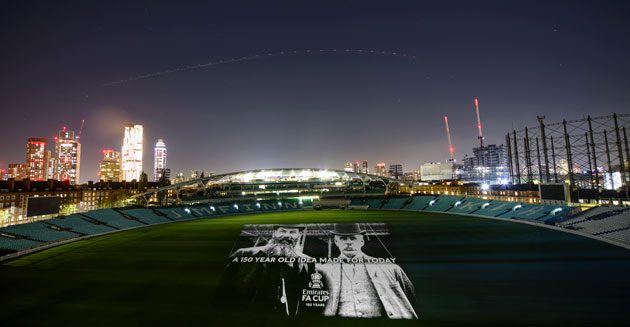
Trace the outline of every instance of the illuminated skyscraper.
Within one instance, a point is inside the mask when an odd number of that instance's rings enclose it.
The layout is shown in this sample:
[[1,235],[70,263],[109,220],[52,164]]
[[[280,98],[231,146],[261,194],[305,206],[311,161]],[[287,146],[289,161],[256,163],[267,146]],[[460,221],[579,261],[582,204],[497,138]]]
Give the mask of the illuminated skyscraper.
[[401,164],[390,164],[388,173],[390,178],[398,180],[403,178],[403,168]]
[[351,162],[346,162],[344,167],[344,171],[349,172],[353,172],[353,163]]
[[361,166],[360,173],[367,174],[369,174],[369,165],[367,160],[363,160],[361,164]]
[[13,178],[16,180],[21,180],[28,177],[29,175],[28,170],[28,166],[24,163],[12,163],[8,164],[8,169],[6,178],[9,179],[9,178]]
[[125,124],[124,135],[122,150],[122,164],[123,180],[129,181],[134,180],[139,180],[142,169],[143,147],[143,126],[138,124]]
[[28,179],[36,181],[42,181],[46,180],[47,176],[47,163],[48,159],[46,153],[46,138],[30,137],[32,138],[28,138],[26,153],[26,162],[28,169]]
[[81,145],[75,135],[74,131],[68,131],[65,126],[63,129],[59,131],[58,135],[55,139],[55,147],[54,168],[53,178],[60,181],[69,181],[70,185],[75,185],[79,184],[80,172],[80,165]]
[[[167,149],[165,144],[162,139],[158,139],[157,143],[155,144],[154,153],[154,181],[159,181],[160,177],[165,174],[167,166],[166,165],[167,153]],[[170,177],[169,175],[164,177]],[[169,173],[170,176],[170,170]]]
[[104,157],[100,164],[99,169],[99,178],[101,181],[105,181],[120,182],[122,179],[121,157],[121,153],[117,151],[110,149],[104,149],[103,152]]
[[385,167],[385,163],[383,162],[379,163],[375,166],[375,172],[374,174],[378,176],[387,177],[387,173]]
[[46,150],[46,159],[47,157],[46,164],[46,179],[55,179],[54,172],[55,162],[56,158],[52,155],[52,151],[50,150]]

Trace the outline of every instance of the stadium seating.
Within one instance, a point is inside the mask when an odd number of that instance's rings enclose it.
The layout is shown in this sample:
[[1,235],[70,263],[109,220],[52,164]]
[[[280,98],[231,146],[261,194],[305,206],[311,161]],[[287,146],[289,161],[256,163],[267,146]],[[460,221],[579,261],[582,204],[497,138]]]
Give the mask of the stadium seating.
[[156,214],[150,209],[134,208],[136,209],[121,210],[121,212],[127,215],[134,217],[139,220],[147,224],[152,224],[163,223],[173,221],[172,219],[166,218],[166,216],[160,216]]
[[89,211],[82,214],[83,215],[96,220],[103,222],[108,225],[114,227],[118,229],[124,229],[132,227],[136,227],[145,225],[145,224],[134,219],[128,219],[124,217],[120,214],[112,209],[99,209],[97,210]]
[[482,205],[480,209],[474,212],[474,214],[492,217],[499,217],[509,213],[515,207],[518,205],[522,205],[522,203],[497,200],[486,200]]
[[[63,240],[153,224],[224,215],[233,215],[254,212],[263,212],[293,210],[312,208],[312,202],[293,199],[232,202],[221,202],[153,208],[136,208],[102,209],[25,224],[0,228],[0,232],[5,233],[0,238],[0,254]],[[572,213],[572,207],[546,204],[530,204],[497,200],[485,200],[480,198],[443,195],[418,195],[413,197],[407,196],[373,196],[351,199],[349,204],[377,209],[428,211],[478,215],[490,217],[525,220],[540,223],[551,224],[623,242],[630,243],[630,207],[600,207],[583,212],[576,215]]]
[[[165,207],[154,209],[157,211],[165,215],[169,218],[175,220],[188,220],[197,218],[198,216],[194,215],[191,210],[186,211],[184,207],[180,206],[173,206],[171,207]],[[202,208],[197,207],[199,211]],[[206,215],[212,214],[211,212]],[[210,211],[210,209],[207,210]]]
[[44,243],[40,242],[26,239],[16,239],[0,236],[0,248],[5,249],[16,251],[22,250],[42,245]]
[[460,201],[464,198],[461,196],[456,196],[440,195],[433,202],[429,202],[429,206],[424,210],[429,211],[436,211],[445,212],[449,210],[454,206],[456,202]]
[[82,234],[83,235],[91,235],[114,231],[115,229],[109,226],[102,224],[95,224],[90,222],[80,215],[76,214],[71,214],[73,215],[59,217],[43,221],[46,223],[51,224],[60,227],[65,228],[73,232]]
[[579,215],[576,217],[559,224],[559,226],[582,231],[590,234],[599,235],[603,237],[608,237],[610,233],[630,227],[630,207],[602,207],[603,209],[597,211],[600,213],[593,215],[592,212],[588,214],[586,219]]
[[406,197],[391,197],[387,198],[383,201],[384,203],[381,208],[382,209],[401,209],[412,201],[412,198],[408,196],[404,196]]
[[483,204],[489,202],[483,199],[470,197],[467,197],[459,201],[455,202],[454,206],[448,211],[452,213],[468,214],[472,214],[480,209]]
[[615,230],[617,231],[608,232],[600,234],[595,234],[609,239],[626,243],[630,243],[630,228],[624,228],[626,229]]
[[383,204],[384,198],[382,197],[376,197],[372,198],[368,198],[365,200],[365,204],[367,204],[369,209],[380,209]]
[[366,204],[364,198],[352,198],[350,204],[352,206],[361,206]]
[[33,240],[42,241],[53,241],[77,237],[78,234],[64,230],[59,230],[53,229],[53,227],[40,221],[30,223],[8,226],[9,227],[0,228],[0,232],[6,232],[23,236]]
[[405,209],[410,210],[423,210],[427,208],[430,202],[436,198],[435,196],[426,196],[423,195],[419,196],[414,196],[411,203],[405,207]]

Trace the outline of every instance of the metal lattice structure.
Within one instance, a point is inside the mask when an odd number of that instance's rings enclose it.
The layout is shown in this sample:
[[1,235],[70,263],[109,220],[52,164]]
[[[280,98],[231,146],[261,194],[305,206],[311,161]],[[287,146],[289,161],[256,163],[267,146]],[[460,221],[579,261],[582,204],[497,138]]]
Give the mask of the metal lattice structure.
[[630,130],[630,114],[614,114],[606,116],[593,117],[547,124],[544,116],[538,117],[539,125],[519,130],[514,130],[506,135],[509,169],[512,182],[516,184],[537,182],[546,183],[569,183],[573,188],[599,190],[628,190],[630,176],[629,163],[630,155],[628,137]]
[[236,196],[281,196],[293,196],[305,194],[321,194],[325,192],[340,192],[353,188],[364,190],[374,183],[382,187],[384,192],[386,187],[391,184],[397,184],[387,177],[330,169],[308,168],[278,168],[276,169],[264,169],[235,172],[198,178],[153,189],[141,194],[136,194],[131,198],[136,198],[148,203],[149,199],[158,193],[173,194],[174,203],[209,201],[217,192],[225,195]]

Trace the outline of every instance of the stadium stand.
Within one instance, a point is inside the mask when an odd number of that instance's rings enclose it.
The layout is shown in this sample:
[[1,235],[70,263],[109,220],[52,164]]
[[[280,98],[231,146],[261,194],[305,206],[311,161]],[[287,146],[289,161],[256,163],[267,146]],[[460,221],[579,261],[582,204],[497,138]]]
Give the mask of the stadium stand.
[[[155,211],[163,214],[167,217],[176,221],[181,220],[187,220],[194,219],[200,217],[193,214],[192,210],[185,211],[185,207],[181,206],[174,206],[171,207],[156,208]],[[215,214],[208,209],[207,215],[211,215]],[[198,205],[197,210],[203,210]]]
[[62,216],[55,218],[43,221],[45,223],[51,224],[56,226],[61,227],[70,231],[84,235],[91,235],[109,232],[116,230],[111,227],[104,224],[96,224],[91,222],[87,220],[82,216],[77,214],[73,214],[68,216]]
[[368,198],[365,200],[365,204],[367,204],[370,209],[380,209],[383,204],[384,198],[382,197],[377,197],[373,198]]
[[432,200],[434,202],[429,202],[428,207],[423,210],[432,211],[439,211],[444,212],[448,211],[453,207],[456,202],[460,201],[465,198],[461,196],[457,196],[440,195],[436,199]]
[[350,204],[352,206],[361,206],[366,204],[364,198],[352,198]]
[[623,233],[618,233],[630,227],[630,207],[613,207],[601,207],[596,211],[589,210],[577,215],[571,219],[570,219],[557,225],[569,229],[577,230],[591,234],[606,237],[623,235]]
[[410,210],[423,210],[427,208],[430,202],[436,198],[435,196],[426,196],[422,195],[424,196],[414,196],[411,203],[407,205],[405,209]]
[[72,238],[78,236],[77,234],[60,228],[56,229],[52,226],[39,221],[30,223],[8,226],[9,227],[0,228],[0,232],[15,234],[21,236],[34,240],[46,242]]
[[44,243],[36,241],[25,239],[17,239],[1,236],[0,237],[0,248],[10,250],[9,253],[13,251],[17,251],[26,249],[39,246]]
[[381,209],[401,209],[407,205],[412,202],[412,198],[408,196],[404,196],[406,197],[392,197],[386,198],[383,202]]
[[487,216],[492,217],[498,217],[507,214],[511,211],[517,206],[522,204],[522,203],[497,200],[485,200],[481,207],[476,211],[472,214]]
[[455,202],[453,207],[448,212],[454,213],[467,214],[471,214],[480,209],[482,205],[488,201],[483,199],[470,197],[467,197],[463,199]]
[[85,216],[104,223],[110,226],[114,227],[118,229],[123,229],[145,225],[145,223],[140,222],[135,219],[128,219],[112,209],[99,209],[97,210],[89,211],[81,214]]
[[[312,202],[304,202],[294,199],[270,200],[235,202],[221,202],[153,208],[132,208],[102,209],[30,223],[0,228],[0,255],[87,235],[95,235],[130,228],[173,221],[179,221],[223,215],[233,215],[246,213],[297,210],[312,208]],[[598,207],[574,215],[572,207],[546,204],[531,204],[467,197],[443,195],[417,195],[412,197],[408,196],[371,196],[345,200],[350,204],[375,209],[405,210],[443,212],[532,221],[537,223],[554,224],[558,226],[630,244],[630,207]]]
[[628,227],[623,229],[602,233],[597,235],[600,236],[610,239],[626,243],[630,243],[630,227]]
[[161,216],[156,214],[150,209],[146,209],[137,208],[133,209],[123,210],[118,211],[123,214],[131,216],[147,224],[152,224],[163,223],[173,221],[165,216]]

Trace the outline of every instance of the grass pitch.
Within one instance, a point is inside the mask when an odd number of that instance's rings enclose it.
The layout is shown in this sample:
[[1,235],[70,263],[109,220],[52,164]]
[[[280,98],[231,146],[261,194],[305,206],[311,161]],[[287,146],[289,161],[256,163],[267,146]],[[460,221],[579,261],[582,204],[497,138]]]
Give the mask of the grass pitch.
[[[212,218],[154,226],[116,233],[59,246],[0,264],[0,323],[4,326],[29,325],[131,326],[144,325],[279,325],[342,326],[423,325],[447,326],[508,324],[513,325],[583,325],[587,326],[624,325],[630,320],[630,278],[630,251],[583,237],[528,225],[462,216],[430,213],[387,211],[342,211],[335,210],[270,213]],[[337,318],[289,319],[249,314],[238,308],[220,312],[212,306],[215,289],[221,280],[228,255],[244,223],[319,223],[343,221],[389,222],[392,235],[390,248],[412,281],[422,305],[422,315],[418,321],[392,321],[380,319],[341,319]]]

